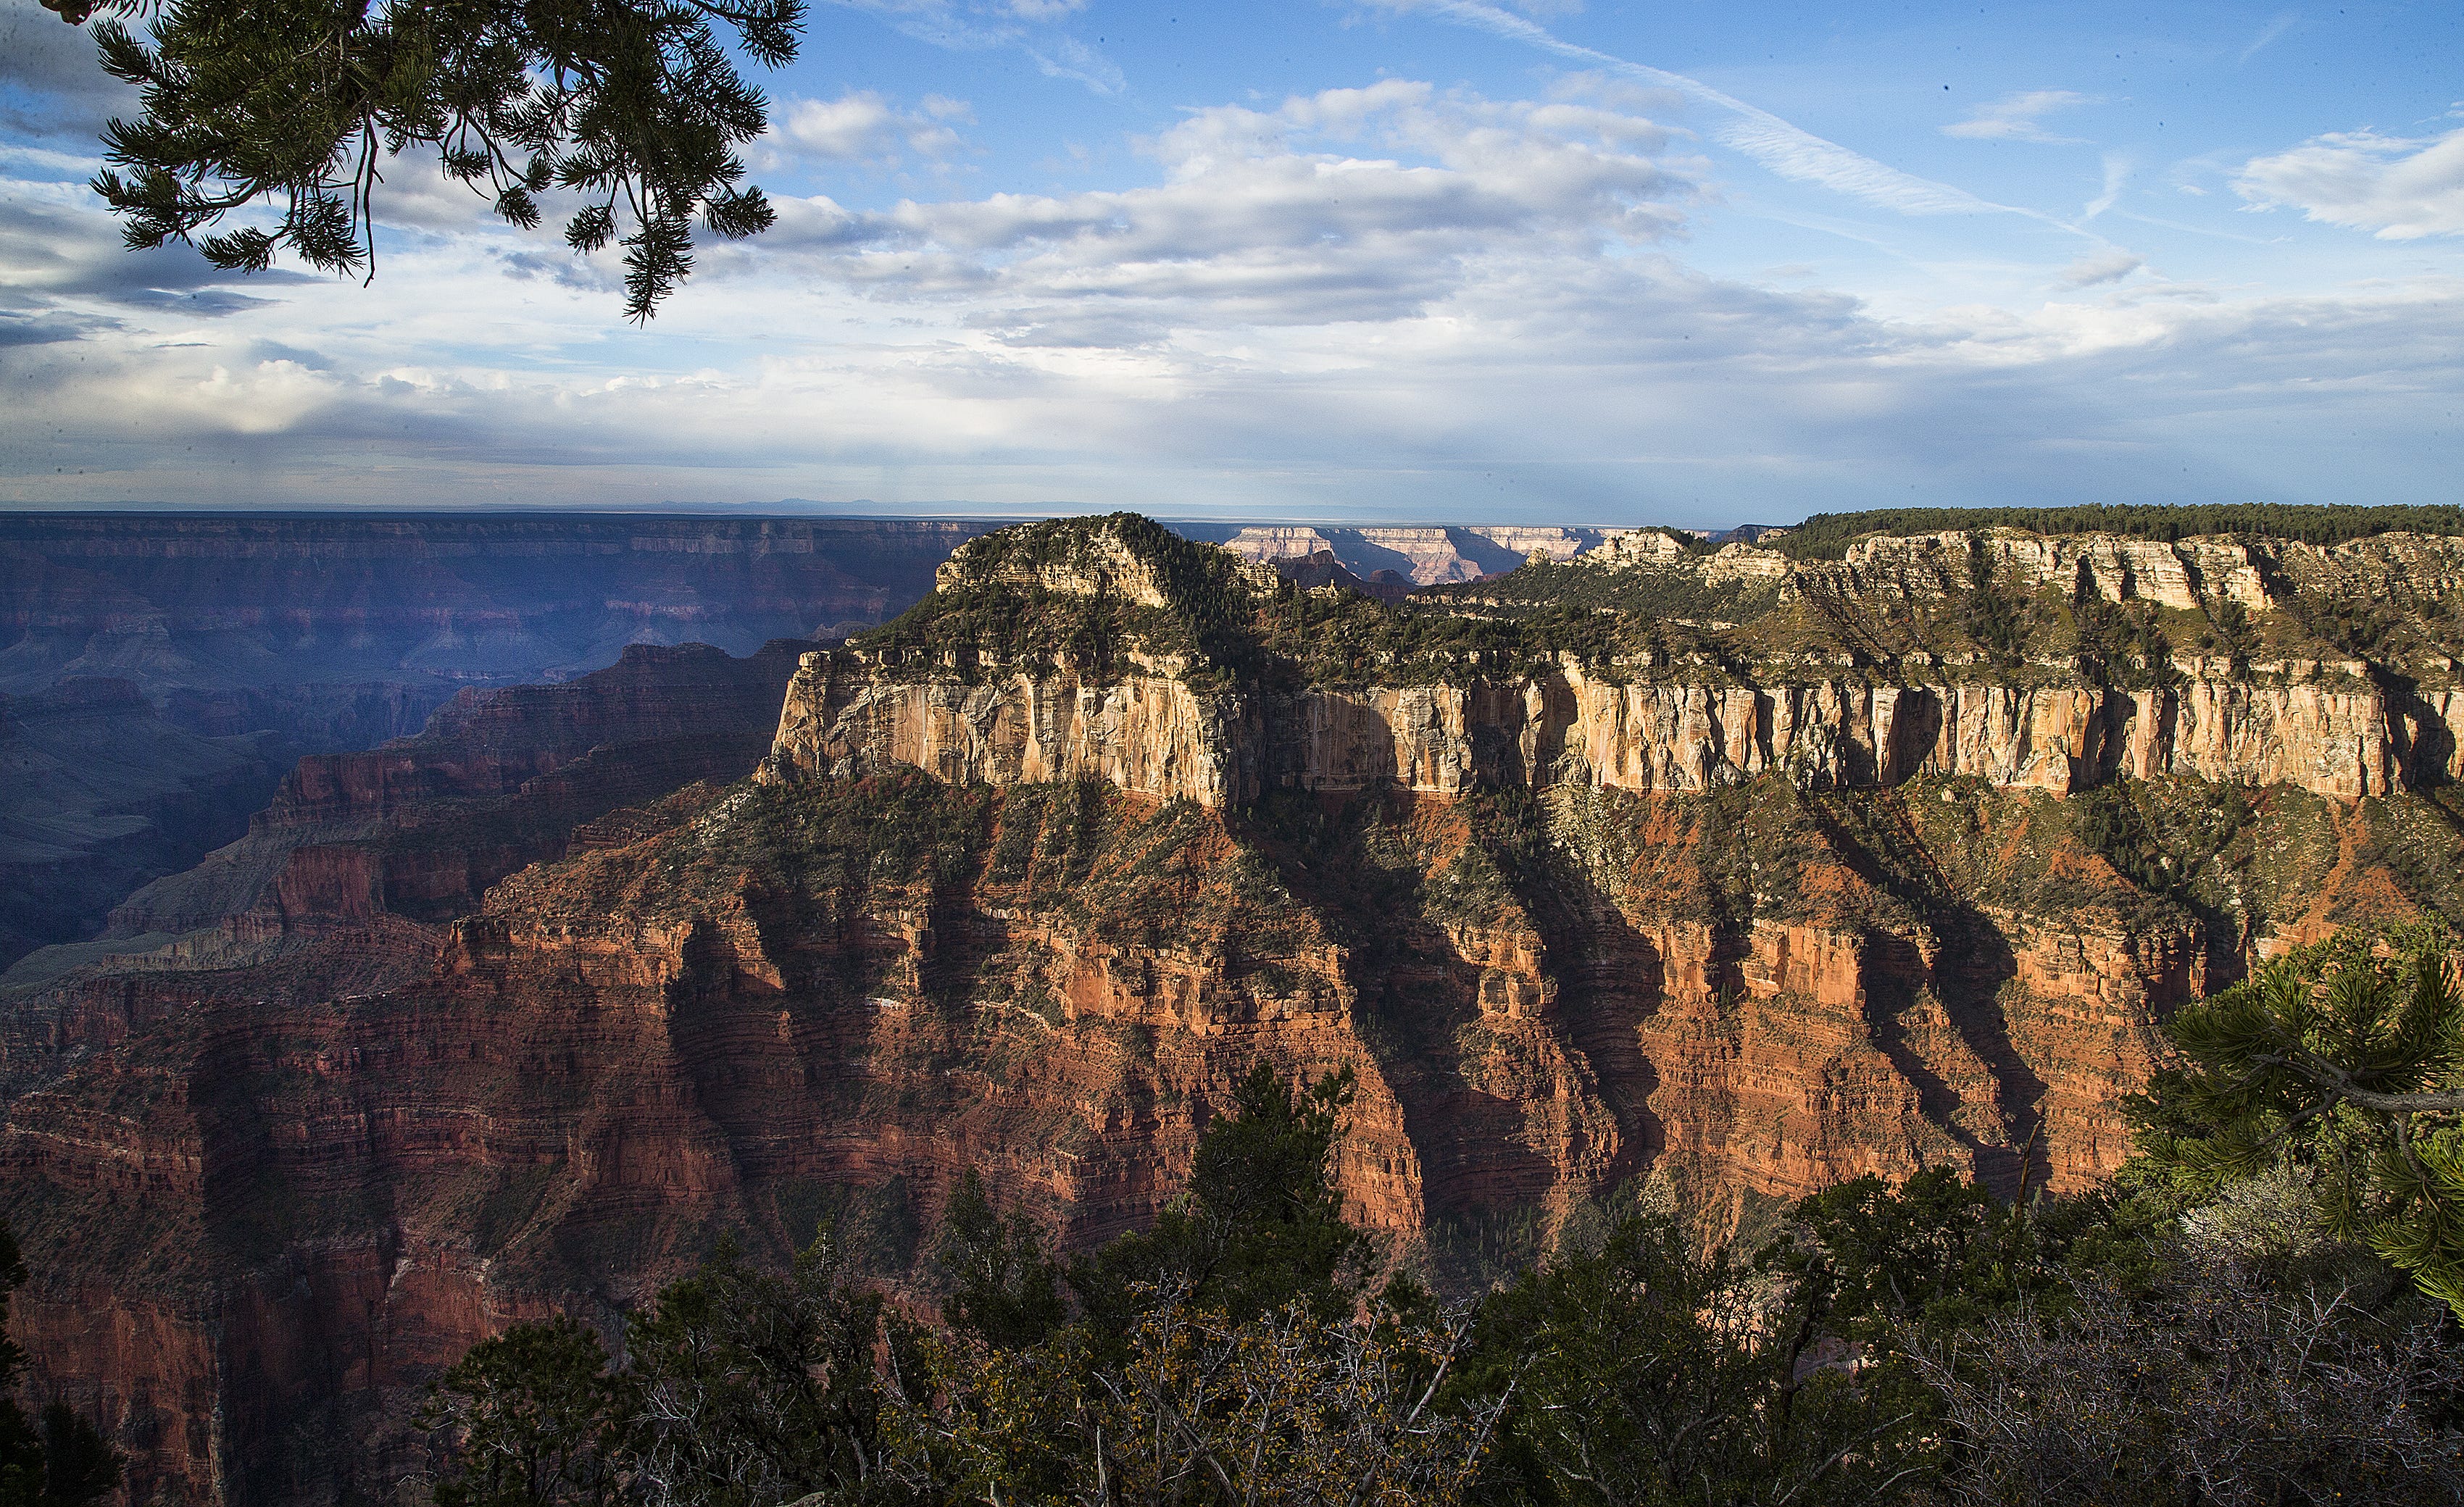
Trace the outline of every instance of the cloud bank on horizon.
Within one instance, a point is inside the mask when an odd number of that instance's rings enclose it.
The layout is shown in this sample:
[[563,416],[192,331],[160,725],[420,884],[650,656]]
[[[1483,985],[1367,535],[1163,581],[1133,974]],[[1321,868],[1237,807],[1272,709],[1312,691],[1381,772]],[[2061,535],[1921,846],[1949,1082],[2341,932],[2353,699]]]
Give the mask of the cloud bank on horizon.
[[645,331],[618,319],[613,263],[503,226],[424,162],[389,172],[374,286],[283,271],[238,279],[184,251],[130,254],[87,189],[100,122],[133,103],[95,69],[82,36],[27,0],[0,1],[0,506],[142,500],[208,506],[628,506],[864,499],[876,510],[1134,508],[1170,515],[1710,524],[1896,503],[2449,500],[2464,404],[2464,103],[2453,98],[2464,22],[2439,7],[2182,8],[2159,24],[2135,10],[1928,11],[1865,27],[1805,7],[1675,18],[1571,0],[1293,0],[1191,11],[1103,0],[843,0],[816,11],[803,63],[770,78],[774,128],[750,156],[781,222],[757,241],[705,248],[695,278]]

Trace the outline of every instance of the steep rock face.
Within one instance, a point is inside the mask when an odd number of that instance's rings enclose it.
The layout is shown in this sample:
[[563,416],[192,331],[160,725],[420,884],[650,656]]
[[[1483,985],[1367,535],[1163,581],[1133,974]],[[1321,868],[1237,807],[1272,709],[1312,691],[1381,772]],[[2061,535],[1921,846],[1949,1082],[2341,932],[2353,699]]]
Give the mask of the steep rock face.
[[771,756],[775,768],[847,776],[906,764],[954,782],[1018,783],[1090,776],[1157,798],[1190,798],[1214,807],[1243,793],[1225,760],[1238,750],[1221,729],[1221,698],[1201,698],[1177,678],[1143,675],[1109,685],[1087,686],[1073,676],[1022,677],[1005,685],[969,686],[932,682],[875,685],[859,668],[845,675],[833,655],[806,654],[786,695]]
[[[1703,557],[1658,532],[1627,535],[1569,569],[1578,586],[1661,601],[1681,590],[1763,614],[1752,625],[1725,624],[1683,653],[1466,652],[1434,663],[1391,654],[1326,685],[1260,670],[1226,678],[1167,627],[1177,598],[1201,578],[1279,623],[1290,587],[1254,574],[1222,574],[1102,524],[999,548],[1000,535],[957,554],[939,572],[935,603],[994,599],[1083,601],[1098,616],[1113,603],[1159,622],[1101,666],[986,643],[987,625],[956,610],[925,657],[886,643],[810,657],[790,687],[770,768],[777,776],[858,774],[909,763],[955,780],[1032,780],[1089,774],[1142,794],[1216,805],[1252,801],[1272,789],[1355,790],[1390,785],[1439,794],[1569,780],[1628,790],[1707,790],[1774,773],[1810,789],[1892,784],[1925,772],[2062,793],[2116,779],[2185,776],[2253,786],[2285,783],[2348,800],[2445,777],[2461,758],[2447,722],[2449,659],[2250,659],[2270,633],[2288,647],[2309,636],[2313,598],[2341,601],[2359,571],[2403,578],[2399,600],[2434,602],[2464,571],[2457,541],[2382,539],[2334,550],[2196,540],[2174,544],[2100,536],[2048,539],[2003,531],[1860,541],[1840,564],[1796,562],[1740,543]],[[1969,631],[1997,601],[2003,612],[2068,611],[2075,661],[1994,659],[1950,645],[1875,659],[1872,626],[1940,617],[1945,638]],[[2220,653],[2172,647],[2158,612],[2220,614],[2204,634],[2259,634]],[[1815,604],[1825,644],[1776,639]],[[2144,610],[2110,624],[2088,609],[2109,601]]]
[[[463,1345],[513,1318],[561,1308],[602,1321],[689,1264],[722,1227],[777,1255],[832,1213],[887,1282],[911,1282],[945,1190],[969,1167],[1074,1247],[1141,1224],[1178,1188],[1202,1122],[1256,1057],[1309,1075],[1349,1066],[1360,1082],[1338,1170],[1348,1212],[1458,1289],[1537,1254],[1563,1222],[1639,1177],[1666,1177],[1714,1228],[1844,1177],[1949,1163],[1996,1182],[2079,1187],[2127,1150],[2114,1097],[2145,1079],[2162,1012],[2240,960],[2220,902],[2246,891],[2277,931],[2327,893],[2413,892],[2385,862],[2408,819],[2440,820],[2409,794],[2350,805],[2292,792],[2217,833],[2193,829],[2207,786],[2148,785],[2140,820],[2200,871],[2177,891],[2142,890],[2084,841],[2083,801],[1925,775],[1892,791],[1802,792],[1773,777],[1703,795],[1561,785],[1540,793],[1283,795],[1231,814],[1120,794],[1096,781],[957,787],[904,770],[880,778],[695,790],[605,822],[601,842],[510,877],[445,932],[425,975],[338,987],[339,927],[249,967],[87,979],[52,996],[83,1044],[15,1099],[0,1140],[0,1203],[41,1276],[26,1309],[42,1384],[97,1408],[139,1455],[133,1485],[266,1501],[367,1486],[417,1467],[422,1444],[404,1423],[422,1385]],[[2284,853],[2293,872],[2274,898],[2251,884]],[[294,1439],[349,1440],[303,1462]]]
[[2182,775],[2250,785],[2287,783],[2345,799],[2386,793],[2401,782],[2409,747],[2449,744],[2444,700],[2422,702],[2409,719],[2390,718],[2382,691],[2357,680],[2343,686],[2190,679],[2160,689],[1969,685],[1885,685],[1841,680],[1761,686],[1601,678],[1578,666],[1516,680],[1268,694],[1197,691],[1174,677],[1149,674],[1091,685],[1075,673],[1023,673],[967,682],[877,680],[859,652],[809,654],[787,693],[771,767],[780,774],[844,775],[908,763],[950,779],[1004,782],[1091,775],[1142,794],[1221,806],[1278,788],[1357,790],[1391,784],[1436,794],[1573,779],[1617,789],[1704,791],[1774,773],[1814,789],[1896,783],[1921,772],[1974,775],[1998,785],[2064,792],[2115,778]]

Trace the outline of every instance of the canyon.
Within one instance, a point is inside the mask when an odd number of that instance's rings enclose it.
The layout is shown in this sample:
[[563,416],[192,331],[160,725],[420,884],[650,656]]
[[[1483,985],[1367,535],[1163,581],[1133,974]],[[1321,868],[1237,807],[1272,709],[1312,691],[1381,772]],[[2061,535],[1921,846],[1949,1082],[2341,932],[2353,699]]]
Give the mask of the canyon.
[[1974,532],[1862,539],[1833,560],[1632,530],[1387,601],[1262,562],[1120,516],[1023,526],[958,542],[913,610],[839,646],[779,642],[747,656],[649,646],[566,685],[468,692],[411,741],[299,763],[242,841],[123,902],[105,940],[0,984],[0,1205],[36,1274],[17,1306],[38,1389],[94,1411],[129,1453],[131,1500],[329,1502],[392,1494],[429,1464],[412,1414],[428,1382],[472,1341],[516,1319],[568,1311],[604,1329],[727,1235],[777,1261],[828,1223],[885,1289],[926,1308],[934,1219],[965,1169],[1071,1250],[1142,1224],[1182,1181],[1200,1128],[1252,1061],[1357,1079],[1336,1179],[1387,1262],[1468,1293],[1657,1189],[1695,1213],[1706,1237],[1767,1232],[1792,1198],[1849,1177],[1951,1165],[2010,1194],[2089,1186],[2130,1150],[2121,1101],[2161,1059],[2164,1015],[2278,949],[2347,925],[2464,914],[2454,744],[2464,540],[2387,535],[2335,545]]

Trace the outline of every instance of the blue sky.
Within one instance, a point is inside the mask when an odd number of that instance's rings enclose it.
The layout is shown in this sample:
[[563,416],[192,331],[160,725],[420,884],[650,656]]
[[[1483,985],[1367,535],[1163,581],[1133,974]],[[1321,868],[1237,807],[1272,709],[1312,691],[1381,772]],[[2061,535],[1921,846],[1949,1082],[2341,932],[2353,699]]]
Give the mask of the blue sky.
[[152,500],[204,506],[768,506],[789,497],[876,512],[1134,508],[1169,516],[1717,525],[1859,506],[2116,501],[2452,502],[2464,464],[2464,9],[2446,5],[1813,6],[1345,0],[1199,7],[1078,0],[869,0],[815,6],[802,62],[770,76],[774,131],[749,153],[781,224],[759,241],[706,249],[696,278],[645,331],[620,321],[611,263],[501,226],[422,162],[392,169],[373,287],[288,272],[237,280],[175,251],[131,256],[86,191],[99,121],[129,105],[93,68],[81,36],[26,0],[0,2],[0,505]]

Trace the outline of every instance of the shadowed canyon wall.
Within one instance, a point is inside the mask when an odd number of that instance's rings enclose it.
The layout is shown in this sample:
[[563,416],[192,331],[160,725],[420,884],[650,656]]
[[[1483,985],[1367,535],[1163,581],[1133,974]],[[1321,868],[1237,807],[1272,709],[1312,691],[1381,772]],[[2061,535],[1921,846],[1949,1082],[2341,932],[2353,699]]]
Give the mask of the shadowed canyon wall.
[[[0,518],[0,690],[13,710],[0,723],[0,763],[70,773],[0,784],[0,969],[35,947],[93,937],[121,897],[239,835],[271,781],[303,754],[358,750],[418,732],[429,712],[466,687],[562,680],[613,664],[627,645],[705,642],[742,655],[776,638],[818,638],[878,623],[926,593],[935,565],[979,523],[841,519],[23,513]],[[117,721],[93,701],[100,684],[126,690]]]

